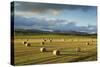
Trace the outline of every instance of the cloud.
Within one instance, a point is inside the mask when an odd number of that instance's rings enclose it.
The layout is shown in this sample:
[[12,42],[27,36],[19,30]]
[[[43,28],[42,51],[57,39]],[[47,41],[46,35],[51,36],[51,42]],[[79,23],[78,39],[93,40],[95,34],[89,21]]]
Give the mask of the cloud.
[[53,19],[41,18],[42,19],[34,17],[28,18],[21,16],[14,16],[15,21],[14,19],[15,25],[20,25],[31,26],[35,24],[36,25],[46,26],[50,26],[58,24],[61,24],[67,22],[67,20],[61,19]]
[[33,3],[19,2],[15,2],[15,15],[28,16],[40,15],[43,14],[41,15],[45,14],[54,15],[58,15],[62,12],[60,11],[62,10],[58,9],[52,7],[49,7],[49,5],[45,5],[44,3],[44,5],[39,3]]
[[[77,19],[74,18],[79,18],[75,15],[74,16],[75,12],[73,11],[77,10],[78,11],[79,9],[79,12],[86,12],[83,14],[87,14],[88,16],[88,12],[86,11],[91,11],[96,8],[94,7],[96,6],[86,6],[76,5],[72,5],[58,4],[60,5],[56,4],[52,4],[44,3],[46,4],[41,3],[37,3],[25,2],[21,2],[15,1],[15,5],[14,7],[12,3],[11,7],[14,8],[11,10],[13,15],[13,11],[15,14],[14,16],[15,20],[15,28],[33,29],[52,30],[50,31],[55,30],[60,30],[64,31],[71,30],[78,31],[93,32],[97,32],[97,30],[96,25],[91,25],[83,26],[81,25],[77,26],[77,24],[82,23],[81,19]],[[69,14],[70,15],[66,14],[68,13],[67,10],[72,11],[71,15]],[[70,17],[72,14],[72,16],[71,20],[69,17]],[[88,20],[85,23],[85,24],[89,22],[90,23]],[[81,21],[77,22],[75,21],[79,21],[77,20],[80,20]],[[12,10],[15,9],[14,11]],[[66,19],[68,18],[69,18],[70,19]],[[81,18],[84,19],[86,18]],[[83,15],[82,13],[81,15]],[[74,21],[73,18],[74,19],[75,19]],[[71,21],[72,19],[73,21]],[[67,16],[68,16],[70,16],[68,17]]]
[[[27,2],[23,2],[15,1],[15,13],[16,11],[15,15],[16,14],[24,16],[22,15],[26,16],[24,15],[29,16],[39,15],[43,14],[41,15],[45,14],[44,15],[46,14],[49,15],[47,14],[57,16],[58,15],[64,10],[83,10],[81,11],[86,12],[90,9],[92,9],[96,7],[94,6],[86,6],[76,5],[72,5],[60,4],[56,4],[42,3],[35,3]],[[12,5],[12,7],[13,7],[13,6]]]
[[97,26],[95,25],[88,25],[92,27],[84,26],[77,26],[77,23],[73,22],[68,22],[67,24],[55,26],[57,27],[55,29],[63,31],[72,31],[85,32],[89,33],[93,32],[97,32]]
[[86,32],[90,33],[93,32],[97,32],[97,28],[96,25],[92,25],[82,26],[77,26],[77,23],[76,22],[72,22],[71,20],[71,22],[67,20],[61,19],[49,19],[43,18],[45,19],[39,19],[35,17],[30,18],[26,18],[22,16],[15,16],[15,22],[14,20],[15,25],[14,23],[15,27],[15,28],[30,29],[46,30],[50,30],[51,31],[55,30],[66,31],[71,31]]

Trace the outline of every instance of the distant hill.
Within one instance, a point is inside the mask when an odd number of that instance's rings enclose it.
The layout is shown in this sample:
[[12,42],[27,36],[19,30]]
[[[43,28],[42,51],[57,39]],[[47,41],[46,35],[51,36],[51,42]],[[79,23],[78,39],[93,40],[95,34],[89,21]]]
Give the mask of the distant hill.
[[[24,35],[35,34],[54,34],[67,35],[91,35],[87,33],[85,32],[70,31],[61,31],[57,30],[50,32],[52,31],[46,31],[33,29],[15,29],[14,31],[15,35],[24,34]],[[94,35],[96,35],[95,33]]]
[[45,31],[33,29],[15,29],[14,32],[16,35],[25,34],[23,35],[35,34],[49,34],[50,32],[49,31]]
[[60,33],[66,34],[77,35],[87,35],[89,34],[85,32],[81,32],[73,31],[55,31],[53,32]]

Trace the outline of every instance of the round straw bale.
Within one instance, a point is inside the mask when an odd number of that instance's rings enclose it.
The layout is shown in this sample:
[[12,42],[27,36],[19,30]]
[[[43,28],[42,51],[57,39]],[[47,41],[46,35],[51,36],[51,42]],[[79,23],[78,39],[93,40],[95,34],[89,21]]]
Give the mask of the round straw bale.
[[60,51],[58,50],[53,50],[53,55],[57,55],[56,56],[60,55]]
[[42,52],[46,52],[46,48],[45,47],[41,47],[43,48],[40,48],[41,53]]
[[65,41],[65,39],[62,40]]
[[24,44],[28,47],[32,45],[29,43]]
[[52,40],[49,41],[52,42]]
[[28,42],[24,41],[23,44],[26,44]]
[[42,45],[46,43],[45,42],[41,42]]
[[80,52],[81,50],[81,48],[77,47],[76,50],[76,52]]
[[86,45],[89,45],[89,42],[87,42]]
[[45,43],[46,40],[47,39],[43,39]]

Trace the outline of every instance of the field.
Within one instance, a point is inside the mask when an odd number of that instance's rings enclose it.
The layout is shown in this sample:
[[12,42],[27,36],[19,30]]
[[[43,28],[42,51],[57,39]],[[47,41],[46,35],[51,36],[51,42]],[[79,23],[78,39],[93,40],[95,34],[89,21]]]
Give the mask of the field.
[[[29,36],[25,35],[21,35],[19,36],[15,36],[14,39],[14,59],[15,63],[13,64],[18,65],[22,65],[37,64],[44,64],[59,63],[77,62],[89,61],[93,61],[97,60],[97,38],[94,36],[85,36],[69,35],[27,35]],[[60,54],[58,56],[54,55],[53,54],[53,50],[57,50],[56,49],[60,51]],[[22,43],[25,41],[26,41],[32,45],[30,46],[24,46],[26,45]],[[45,47],[46,49],[46,51],[45,52],[41,52],[40,49],[41,47]],[[44,44],[41,44],[41,42],[44,42]],[[76,50],[79,48],[79,51]],[[51,42],[49,41],[52,40]]]

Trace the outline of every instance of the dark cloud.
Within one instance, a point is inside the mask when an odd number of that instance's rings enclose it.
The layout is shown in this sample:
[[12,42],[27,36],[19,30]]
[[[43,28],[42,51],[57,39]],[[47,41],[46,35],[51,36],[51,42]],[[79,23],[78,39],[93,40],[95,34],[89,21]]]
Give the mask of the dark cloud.
[[54,25],[58,23],[62,23],[61,24],[67,21],[68,20],[64,20],[60,19],[62,20],[58,19],[53,20],[51,19],[46,20],[48,19],[39,19],[34,17],[28,18],[21,16],[14,16],[15,21],[14,19],[15,25],[19,25],[30,26],[35,25],[33,24],[43,26]]
[[74,22],[70,22],[64,25],[60,25],[60,28],[59,26],[56,28],[55,29],[63,31],[73,31],[84,32],[91,33],[95,32],[96,34],[97,30],[97,29],[96,25],[89,25],[92,27],[84,26],[76,26],[78,25]]
[[32,23],[32,21],[26,18],[19,16],[14,16],[14,25],[17,26],[30,26],[35,24],[36,23]]
[[51,9],[51,10],[55,10],[58,11],[67,9],[68,10],[81,10],[85,12],[89,10],[89,9],[93,9],[97,6],[89,6],[75,5],[71,5],[61,4],[57,4],[43,3],[36,3],[32,2],[34,3],[30,2],[21,2],[15,1],[15,10],[18,11],[24,11],[28,12],[26,11],[31,12],[38,12],[43,13],[41,12],[45,13],[45,11],[47,11]]
[[86,32],[90,33],[93,32],[97,32],[97,30],[96,25],[80,26],[77,26],[77,23],[75,22],[70,22],[65,20],[61,20],[59,19],[53,20],[39,19],[34,17],[30,18],[27,18],[19,16],[15,16],[15,28],[29,29],[34,29],[47,30],[54,30],[67,31],[75,31]]

